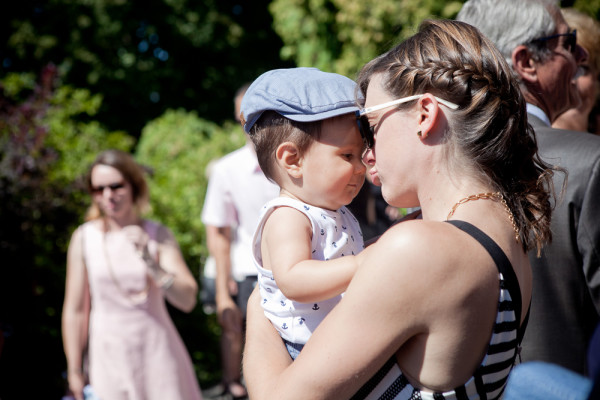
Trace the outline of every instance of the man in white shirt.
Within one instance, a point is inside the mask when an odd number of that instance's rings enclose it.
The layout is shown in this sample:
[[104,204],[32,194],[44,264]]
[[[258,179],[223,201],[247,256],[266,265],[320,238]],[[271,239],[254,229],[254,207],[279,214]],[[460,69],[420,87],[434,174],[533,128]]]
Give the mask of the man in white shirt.
[[[231,394],[235,398],[246,397],[246,391],[241,382],[241,362],[244,326],[247,300],[255,285],[257,271],[252,261],[251,244],[261,208],[266,202],[279,195],[279,187],[268,180],[261,171],[251,142],[247,141],[246,145],[215,162],[210,168],[210,177],[202,213],[202,222],[206,225],[207,243],[210,257],[205,268],[211,268],[211,261],[215,270],[215,297],[218,320],[222,328],[221,345],[221,353],[223,368],[223,392]],[[239,115],[239,108],[248,84],[236,92],[235,100],[236,120]]]

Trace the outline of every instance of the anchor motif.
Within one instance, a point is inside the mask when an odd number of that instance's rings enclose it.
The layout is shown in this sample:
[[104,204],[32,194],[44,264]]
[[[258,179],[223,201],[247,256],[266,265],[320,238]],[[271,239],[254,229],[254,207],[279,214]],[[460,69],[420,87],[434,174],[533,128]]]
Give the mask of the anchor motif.
[[310,209],[311,208],[306,205],[304,205],[304,209],[307,210],[308,210]]
[[342,224],[342,229],[345,230],[347,229],[347,227],[343,225]]
[[335,248],[337,248],[337,245],[335,241],[333,243],[332,241],[332,246]]
[[324,235],[325,234],[324,229],[321,229],[320,232],[321,235]]
[[281,299],[280,304],[283,308],[284,307],[286,306],[286,302],[282,300]]
[[282,329],[288,329],[288,327],[286,323],[284,322],[282,326]]
[[299,325],[303,325],[305,321],[305,318],[301,317],[300,317],[298,321]]
[[312,308],[312,310],[316,310],[315,311],[320,309],[320,308],[316,302]]
[[267,300],[265,297],[263,300],[263,304],[266,304]]

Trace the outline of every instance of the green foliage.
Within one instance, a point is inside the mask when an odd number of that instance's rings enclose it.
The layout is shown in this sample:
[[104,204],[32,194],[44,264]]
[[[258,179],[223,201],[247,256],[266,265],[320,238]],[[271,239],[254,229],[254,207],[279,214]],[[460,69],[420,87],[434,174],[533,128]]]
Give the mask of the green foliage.
[[423,0],[367,0],[363,1],[347,0],[274,0],[269,7],[274,17],[274,26],[284,43],[281,53],[282,58],[293,60],[299,66],[313,66],[326,71],[336,72],[353,78],[364,64],[386,50],[399,41],[411,35],[423,19],[432,17],[453,18],[460,9],[463,1]]
[[598,20],[600,20],[600,0],[575,0],[572,7],[580,11],[585,13]]
[[[12,2],[9,12],[0,13],[0,65],[0,76],[8,72],[37,72],[50,61],[58,65],[65,83],[75,87],[84,87],[103,95],[104,101],[96,117],[104,125],[114,129],[125,130],[137,138],[146,122],[158,117],[166,110],[181,108],[198,111],[200,115],[219,121],[230,118],[231,94],[244,83],[253,79],[266,69],[283,65],[278,56],[280,41],[271,28],[271,17],[265,8],[270,0],[256,0],[251,2],[176,0],[125,1],[121,0],[54,0],[43,2]],[[260,57],[255,51],[260,47]]]
[[56,94],[50,102],[50,108],[47,116],[50,133],[48,140],[48,145],[59,150],[61,154],[50,172],[50,179],[67,183],[72,182],[81,177],[98,153],[109,148],[116,148],[128,151],[132,149],[135,140],[121,131],[109,132],[97,121],[80,120],[80,116],[95,116],[102,102],[102,95],[91,95],[87,89],[76,89],[68,86],[64,86],[57,89]]
[[[148,217],[160,221],[171,229],[178,240],[187,263],[200,282],[200,269],[208,255],[204,227],[201,221],[201,213],[208,180],[206,171],[210,162],[244,145],[245,139],[241,126],[227,121],[222,127],[198,117],[196,113],[182,110],[168,110],[165,114],[147,124],[143,130],[136,152],[137,161],[150,168],[153,172],[149,183],[152,203],[152,211]],[[201,384],[216,383],[220,377],[218,342],[219,328],[214,315],[204,315],[199,305],[191,315],[181,316],[174,314],[175,321],[192,357]]]
[[190,266],[198,266],[207,254],[205,243],[204,229],[200,219],[207,183],[206,169],[210,161],[242,146],[246,142],[240,126],[234,126],[232,122],[227,123],[222,127],[198,117],[196,113],[182,110],[170,110],[154,121],[149,122],[143,130],[136,151],[137,160],[152,169],[153,175],[150,184],[153,211],[150,216],[155,217],[173,230]]

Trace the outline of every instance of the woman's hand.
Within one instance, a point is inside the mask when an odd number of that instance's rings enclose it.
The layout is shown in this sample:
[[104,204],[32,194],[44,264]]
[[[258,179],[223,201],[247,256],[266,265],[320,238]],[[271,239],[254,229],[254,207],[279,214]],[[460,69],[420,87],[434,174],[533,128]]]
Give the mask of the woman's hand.
[[152,256],[149,249],[150,237],[142,227],[138,225],[130,225],[123,228],[122,231],[126,237],[133,245],[137,253],[147,266],[147,272],[150,277],[157,285],[157,286],[165,288],[173,284],[173,274],[166,271],[160,266],[160,253],[158,250],[155,257]]
[[68,373],[68,378],[67,376],[69,388],[73,395],[76,400],[83,400],[84,398],[83,393],[83,389],[85,385],[85,381],[82,372],[78,370],[69,370]]
[[[157,286],[163,290],[168,301],[174,306],[184,312],[189,312],[196,306],[198,286],[194,277],[187,266],[174,236],[170,230],[164,226],[159,225],[155,237],[151,239],[144,229],[138,225],[132,225],[123,228],[123,232],[132,243],[147,267],[147,273]],[[156,251],[151,251],[150,246],[156,246]]]

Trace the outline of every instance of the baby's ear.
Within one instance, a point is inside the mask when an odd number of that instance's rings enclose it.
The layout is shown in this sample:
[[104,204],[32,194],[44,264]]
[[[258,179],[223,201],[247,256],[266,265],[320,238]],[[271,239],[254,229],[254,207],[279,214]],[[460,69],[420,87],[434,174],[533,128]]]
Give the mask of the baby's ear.
[[300,152],[296,144],[289,142],[284,142],[278,146],[276,152],[276,156],[277,164],[291,177],[297,179],[302,177],[301,160]]

